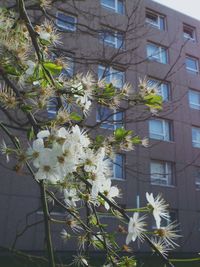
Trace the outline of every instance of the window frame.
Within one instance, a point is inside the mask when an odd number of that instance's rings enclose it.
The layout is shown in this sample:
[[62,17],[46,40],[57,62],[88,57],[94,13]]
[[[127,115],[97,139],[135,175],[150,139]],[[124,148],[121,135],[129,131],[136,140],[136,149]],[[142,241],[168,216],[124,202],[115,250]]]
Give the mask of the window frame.
[[[163,141],[165,141],[169,142],[173,141],[172,123],[171,121],[163,119],[158,118],[156,119],[150,119],[149,122],[149,137],[152,139]],[[157,121],[161,122],[161,124],[163,135],[161,132],[160,134],[155,131],[151,131],[151,121]],[[159,136],[162,138],[155,138],[155,136]],[[166,134],[167,129],[169,130],[168,134]],[[168,123],[168,127],[167,125]],[[154,138],[153,136],[154,134]]]
[[200,166],[193,166],[194,168],[194,173],[193,171],[194,175],[194,177],[195,181],[194,179],[195,189],[199,191],[200,189]]
[[[110,168],[113,175],[112,175],[111,179],[114,180],[121,181],[125,181],[125,154],[120,153],[116,153],[114,157],[114,159],[109,158],[110,164]],[[117,171],[116,169],[118,165],[121,169],[121,173],[122,173],[121,177],[119,177],[116,175]],[[116,161],[118,156],[122,157],[121,158],[121,160],[119,164]]]
[[[157,160],[152,159],[150,162],[150,176],[151,184],[154,185],[164,186],[169,187],[173,187],[175,183],[174,180],[174,165],[173,163],[169,161],[165,161]],[[152,169],[153,168],[153,164],[160,164],[164,171],[163,173],[154,173]]]
[[[117,49],[121,49],[124,50],[125,48],[125,42],[124,33],[115,29],[104,29],[100,31],[99,36],[100,40],[103,44],[104,45]],[[114,41],[113,42],[105,39],[110,37],[114,39]],[[119,44],[120,42],[120,46]]]
[[[190,108],[193,109],[200,110],[200,92],[196,90],[189,88],[188,95],[188,99]],[[199,103],[197,105],[196,103],[191,101],[190,95],[191,93],[196,94],[198,98],[197,98]]]
[[[199,59],[196,58],[189,55],[186,55],[185,62],[185,64],[187,72],[191,73],[192,74],[198,75],[199,73]],[[187,59],[192,60],[195,62],[196,68],[197,69],[195,69],[188,67],[187,66]]]
[[198,141],[199,140],[194,140],[193,138],[194,130],[198,130],[199,133],[198,133],[200,137],[200,128],[195,126],[192,126],[191,131],[192,129],[192,146],[195,148],[200,148],[200,140]]
[[[146,11],[145,22],[153,27],[162,31],[165,31],[166,29],[166,16],[156,12],[157,11],[151,11],[153,10],[146,9]],[[152,15],[153,18],[153,15],[156,19],[157,17],[157,23],[153,23],[155,22],[149,18],[148,20],[148,15]],[[163,23],[160,22],[163,21]],[[162,26],[163,24],[163,28]]]
[[[183,35],[184,39],[194,41],[192,42],[196,42],[196,28],[187,24],[183,23]],[[188,35],[186,31],[188,30]],[[189,34],[190,33],[192,34]]]
[[[120,81],[118,82],[122,84],[122,86],[123,86],[125,82],[125,72],[114,68],[112,66],[106,67],[102,65],[98,65],[98,79],[100,79],[105,78],[107,83],[113,83],[113,81]],[[115,79],[115,75],[121,75],[122,79],[123,80],[119,80]],[[114,84],[115,87],[119,89],[122,87],[118,86],[117,85],[117,84]],[[99,73],[100,71],[100,69],[103,74],[103,76]],[[107,73],[109,74],[106,74]],[[105,74],[107,75],[104,75]]]
[[[77,29],[77,17],[74,15],[68,13],[64,13],[64,12],[58,10],[56,13],[56,24],[59,29],[71,32],[75,32]],[[66,23],[70,24],[71,26],[75,26],[73,27],[65,26],[61,24],[59,24],[59,20],[60,21],[62,20],[58,18],[58,15],[59,13],[67,17],[75,18],[74,19],[74,24],[72,24],[66,21]]]
[[[170,82],[164,81],[164,82],[156,78],[150,77],[148,77],[147,83],[152,87],[157,86],[158,90],[158,95],[162,96],[164,102],[167,102],[171,100],[171,87]],[[165,92],[164,92],[165,90],[164,85],[166,86],[167,98],[165,98]]]
[[[100,128],[101,128],[113,131],[124,126],[124,112],[122,111],[117,110],[113,110],[113,112],[104,119],[100,119],[101,115],[99,111],[101,110],[101,108],[112,110],[107,107],[102,105],[97,105],[96,110],[96,122],[100,123]],[[120,120],[118,120],[117,116],[121,116],[123,118]],[[108,120],[111,119],[111,121]]]
[[[153,43],[149,41],[148,40],[146,47],[147,59],[151,61],[153,61],[164,64],[168,64],[169,62],[168,48],[164,46],[158,45],[160,44]],[[157,49],[155,50],[159,50],[155,52],[157,53],[151,54],[150,55],[150,51],[147,49],[151,47],[150,46],[155,48]],[[164,61],[163,59],[164,57]]]
[[[125,1],[123,0],[113,0],[114,2],[114,9],[113,7],[102,2],[102,0],[100,0],[100,2],[101,6],[107,9],[107,10],[114,11],[116,13],[123,15],[125,14]],[[123,3],[122,4],[123,10],[122,12],[119,12],[119,2]]]

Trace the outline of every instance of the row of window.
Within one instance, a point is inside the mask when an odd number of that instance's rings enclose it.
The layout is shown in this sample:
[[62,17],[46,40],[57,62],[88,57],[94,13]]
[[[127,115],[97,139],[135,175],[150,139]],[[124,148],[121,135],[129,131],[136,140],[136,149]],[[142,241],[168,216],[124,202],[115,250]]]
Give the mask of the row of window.
[[[175,166],[173,162],[167,161],[155,160],[151,160],[150,163],[150,180],[151,184],[155,185],[166,186],[174,186],[176,185],[175,176]],[[120,180],[124,180],[125,178],[125,171],[124,173],[125,167],[125,155],[121,154],[116,154],[115,158],[112,160],[110,160],[110,164],[111,176],[114,179]],[[194,176],[195,180],[196,189],[200,189],[200,167],[194,167],[193,178]]]
[[[63,13],[63,12],[58,11],[56,15],[56,25],[62,30],[72,31],[76,31],[77,17],[73,15]],[[120,14],[124,14],[125,10],[125,5],[124,0],[100,0],[101,6],[109,10]]]
[[[152,61],[155,61],[160,63],[165,64],[169,63],[168,49],[165,47],[154,43],[148,42],[147,45],[146,49],[147,53],[147,58]],[[194,74],[198,74],[199,72],[199,63],[198,59],[192,56],[188,55],[186,55],[185,60],[185,64],[186,70],[190,73]]]
[[[145,20],[147,24],[151,25],[153,27],[158,29],[162,31],[165,31],[167,27],[166,26],[166,16],[162,14],[160,14],[154,11],[150,10],[147,9],[146,12],[146,20]],[[184,39],[189,40],[196,41],[196,31],[195,27],[192,26],[187,24],[183,23],[183,35]]]
[[[158,13],[154,11],[146,9],[146,23],[147,23],[156,28],[160,30],[166,30],[166,16]],[[76,29],[76,25],[77,19],[75,16],[69,15],[64,14],[58,11],[57,16],[57,24],[60,28],[71,31],[75,31]],[[123,0],[100,0],[100,3],[102,7],[114,12],[121,14],[125,14],[125,1]],[[195,27],[189,25],[184,23],[183,26],[183,37],[186,39],[193,40],[191,41],[196,41],[196,31]]]
[[[156,160],[151,160],[150,163],[150,176],[151,184],[157,185],[168,186],[173,186],[176,184],[175,177],[175,166],[173,162]],[[193,178],[194,176],[195,180],[196,189],[200,189],[200,167],[194,167]]]
[[[98,79],[106,78],[105,79],[107,83],[113,83],[117,88],[121,88],[125,82],[125,73],[119,70],[115,69],[111,67],[105,67],[99,64],[98,69]],[[120,128],[122,124],[123,115],[120,112],[116,113],[112,116],[113,111],[112,111],[107,108],[102,107],[99,111],[97,117],[97,121],[106,121],[101,125],[105,128],[111,128],[109,129],[117,128],[118,125],[112,126],[113,122],[118,123]],[[149,77],[148,82],[149,86],[154,87],[154,86],[158,89],[158,94],[162,96],[163,101],[168,102],[167,101],[171,100],[171,88],[169,82],[163,82],[155,78]],[[188,96],[190,108],[200,110],[200,92],[189,88]],[[68,67],[62,70],[62,75],[68,77],[72,77],[74,73],[74,64],[73,59],[68,57]],[[49,118],[53,118],[56,113],[56,99],[50,99],[47,110],[48,112]]]
[[[115,48],[120,49],[124,49],[125,47],[124,35],[123,33],[116,30],[110,29],[106,28],[108,29],[103,29],[99,34],[99,40],[105,45]],[[165,64],[169,63],[169,59],[168,50],[166,47],[150,42],[148,42],[146,48],[147,58],[152,61],[155,61],[160,63]],[[57,18],[56,22],[57,26],[63,30],[75,31],[76,29],[76,21],[77,21],[76,17],[70,15],[64,14],[61,12],[57,12]],[[186,70],[191,73],[196,74],[200,73],[199,72],[199,64],[198,59],[192,56],[188,55],[186,55],[185,62]]]
[[[167,141],[173,141],[173,135],[172,122],[168,120],[160,119],[150,119],[149,122],[149,137],[153,139]],[[192,127],[192,146],[195,147],[200,148],[200,128],[198,127]]]
[[[110,110],[109,108],[102,106],[98,106],[97,109],[97,113],[96,117],[97,121],[101,123],[100,127],[105,129],[114,130],[123,126],[123,122],[124,116],[123,112]],[[156,140],[168,141],[172,141],[174,140],[172,122],[168,120],[162,119],[150,119],[149,122],[149,137]],[[200,148],[200,128],[198,127],[192,127],[192,146],[195,147]]]

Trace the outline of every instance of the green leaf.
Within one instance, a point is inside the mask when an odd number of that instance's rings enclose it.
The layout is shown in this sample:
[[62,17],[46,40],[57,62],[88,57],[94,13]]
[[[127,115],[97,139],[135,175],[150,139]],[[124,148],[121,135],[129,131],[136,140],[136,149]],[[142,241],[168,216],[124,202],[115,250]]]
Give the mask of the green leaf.
[[70,119],[76,121],[81,121],[82,119],[82,118],[78,113],[74,112],[73,111],[70,115]]
[[4,66],[4,70],[5,70],[7,74],[18,76],[20,76],[20,73],[17,69],[17,68],[10,65],[6,65]]
[[151,107],[151,108],[160,109],[162,108],[162,96],[161,96],[154,94],[148,94],[150,95],[146,95],[144,98],[145,101],[145,105]]
[[28,130],[27,135],[28,140],[33,140],[35,136],[34,132],[33,127],[32,127]]
[[115,130],[114,135],[116,139],[120,139],[121,140],[126,134],[126,130],[123,128],[119,128]]
[[56,75],[60,74],[63,68],[62,66],[58,65],[54,64],[56,63],[50,62],[46,62],[44,63],[43,64],[44,68],[51,72],[52,75]]
[[96,143],[98,144],[102,144],[105,139],[105,137],[101,135],[97,135],[95,139]]
[[28,105],[23,105],[21,108],[22,111],[28,113],[32,110],[32,106]]
[[135,136],[132,138],[132,142],[135,144],[141,144],[141,138],[139,136]]
[[133,132],[129,130],[125,130],[124,128],[119,128],[114,131],[114,135],[116,140],[119,141],[123,140],[127,135],[131,135],[132,133]]

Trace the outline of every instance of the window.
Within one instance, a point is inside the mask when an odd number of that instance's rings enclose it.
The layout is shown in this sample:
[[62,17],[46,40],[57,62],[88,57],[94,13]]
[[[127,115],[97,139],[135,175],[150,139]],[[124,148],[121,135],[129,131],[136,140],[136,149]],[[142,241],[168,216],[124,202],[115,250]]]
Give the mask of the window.
[[124,14],[125,12],[125,5],[124,0],[101,0],[101,4],[103,7],[115,12],[120,14]]
[[200,190],[200,167],[196,167],[195,170],[195,181],[196,189]]
[[158,94],[162,96],[164,102],[165,101],[169,101],[170,99],[170,84],[167,82],[163,82],[159,80],[153,78],[149,78],[148,80],[148,84],[150,87],[154,87],[158,90]]
[[56,15],[57,19],[56,18],[56,23],[59,28],[63,30],[72,31],[76,31],[76,27],[77,19],[76,17],[68,14],[64,14],[64,13],[58,11]]
[[102,30],[104,31],[100,32],[100,42],[101,40],[104,44],[114,48],[119,48],[123,49],[124,47],[124,37],[123,33],[117,31],[111,30]]
[[57,99],[56,97],[51,97],[48,102],[47,104],[47,108],[48,118],[51,119],[55,118],[55,117],[57,113],[57,108],[58,104]]
[[153,184],[160,185],[164,185],[168,186],[169,185],[173,185],[173,166],[171,162],[164,162],[160,161],[152,160],[150,164],[150,168],[151,182]]
[[192,143],[193,147],[197,147],[200,148],[200,128],[194,127],[192,127]]
[[161,15],[149,10],[147,10],[146,13],[146,23],[147,23],[156,28],[160,30],[165,30],[165,17],[162,15]]
[[171,122],[166,120],[160,119],[151,119],[149,122],[149,132],[150,138],[157,139],[157,140],[172,141],[172,126]]
[[188,56],[186,56],[186,62],[185,60],[186,69],[187,71],[193,74],[198,74],[199,70],[199,68],[198,59]]
[[165,64],[169,63],[168,62],[167,48],[166,50],[166,48],[152,43],[148,43],[147,46],[147,55],[148,59],[154,61],[159,62]]
[[190,108],[200,110],[200,92],[198,92],[194,90],[191,90],[190,88],[188,96],[189,98],[189,102]]
[[122,154],[116,154],[114,159],[112,161],[110,158],[110,166],[111,174],[113,179],[121,180],[125,178],[124,175],[124,155]]
[[114,130],[123,126],[123,112],[121,112],[116,110],[112,110],[107,107],[103,106],[98,106],[97,109],[97,122],[101,122],[100,127],[101,125],[101,128],[109,129],[110,130]]
[[112,83],[118,88],[122,88],[124,84],[125,80],[125,76],[124,72],[114,69],[111,67],[107,67],[107,68],[103,66],[99,65],[98,68],[98,79],[106,78],[106,83]]
[[184,24],[183,25],[183,34],[184,38],[188,40],[188,39],[194,41],[196,40],[195,28],[191,26]]

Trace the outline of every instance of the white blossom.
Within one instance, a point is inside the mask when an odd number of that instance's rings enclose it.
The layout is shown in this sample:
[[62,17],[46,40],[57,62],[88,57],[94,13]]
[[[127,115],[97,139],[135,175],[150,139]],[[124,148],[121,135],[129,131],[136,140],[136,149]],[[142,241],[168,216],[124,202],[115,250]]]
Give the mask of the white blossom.
[[157,228],[160,228],[161,218],[167,219],[168,221],[169,217],[169,214],[167,210],[168,206],[169,205],[165,203],[164,198],[163,200],[159,194],[156,198],[154,198],[152,192],[150,195],[147,191],[146,193],[146,199],[147,199],[150,210],[152,210],[153,215],[155,219]]
[[145,216],[139,217],[139,213],[137,212],[136,212],[132,215],[134,216],[130,218],[128,226],[128,234],[126,239],[126,243],[127,245],[132,241],[134,242],[138,237],[141,241],[143,238],[142,234],[144,233],[145,229],[146,223],[144,222]]
[[77,195],[77,190],[74,188],[70,189],[64,189],[64,200],[67,205],[71,207],[76,207],[76,202],[79,201],[79,197]]

